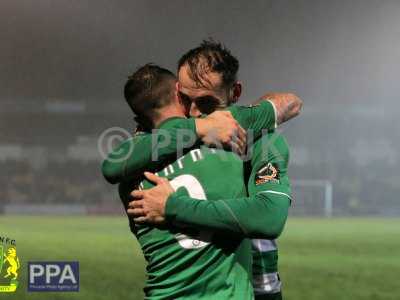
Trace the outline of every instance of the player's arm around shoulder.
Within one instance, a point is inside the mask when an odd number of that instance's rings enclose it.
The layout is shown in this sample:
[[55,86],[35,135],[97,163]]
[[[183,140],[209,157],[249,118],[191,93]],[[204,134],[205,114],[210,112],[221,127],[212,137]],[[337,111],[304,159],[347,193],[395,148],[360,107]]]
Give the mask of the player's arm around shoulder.
[[244,149],[245,139],[245,132],[236,121],[229,112],[218,111],[202,119],[184,118],[172,118],[163,123],[161,127],[149,133],[143,133],[126,140],[110,153],[103,162],[102,167],[103,174],[107,181],[113,184],[120,182],[124,180],[129,180],[138,176],[145,171],[154,169],[161,163],[172,157],[178,158],[201,141],[209,145],[214,144],[226,146],[230,146],[234,149]]

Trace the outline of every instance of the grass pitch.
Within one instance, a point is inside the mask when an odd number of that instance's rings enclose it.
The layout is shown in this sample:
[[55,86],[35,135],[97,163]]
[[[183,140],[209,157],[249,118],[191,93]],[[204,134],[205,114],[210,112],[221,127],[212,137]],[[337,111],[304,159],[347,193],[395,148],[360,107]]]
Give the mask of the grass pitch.
[[[144,271],[145,263],[138,244],[129,231],[127,221],[124,217],[25,217],[0,216],[0,235],[16,239],[18,256],[21,262],[19,287],[16,293],[10,294],[0,293],[0,299],[83,299],[87,300],[114,299],[142,299],[143,295],[141,290],[145,279]],[[284,233],[279,241],[280,253],[280,271],[283,283],[284,298],[288,300],[309,300],[348,299],[355,300],[400,299],[400,285],[397,280],[400,273],[400,219],[304,219],[290,218]],[[51,261],[76,260],[80,262],[80,291],[61,293],[48,292],[44,293],[27,293],[27,261]]]

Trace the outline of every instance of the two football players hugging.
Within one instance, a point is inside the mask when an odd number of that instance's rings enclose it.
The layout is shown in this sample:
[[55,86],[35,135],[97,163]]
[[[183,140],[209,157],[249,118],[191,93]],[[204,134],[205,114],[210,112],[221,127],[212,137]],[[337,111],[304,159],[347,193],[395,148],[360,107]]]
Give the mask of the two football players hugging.
[[[285,138],[275,131],[276,126],[298,115],[303,102],[295,95],[290,93],[268,93],[251,106],[234,105],[241,95],[242,85],[237,79],[239,62],[223,45],[213,41],[203,41],[200,45],[184,54],[178,62],[177,76],[168,70],[154,64],[147,64],[135,71],[126,82],[124,92],[125,98],[136,117],[140,131],[132,138],[125,141],[110,153],[103,163],[102,169],[104,177],[111,183],[119,183],[119,193],[128,215],[131,229],[140,243],[147,263],[147,278],[144,290],[147,299],[278,299],[282,299],[280,278],[278,272],[278,251],[275,239],[282,233],[291,203],[291,192],[288,174],[289,149]],[[190,135],[190,143],[182,143],[182,131]]]

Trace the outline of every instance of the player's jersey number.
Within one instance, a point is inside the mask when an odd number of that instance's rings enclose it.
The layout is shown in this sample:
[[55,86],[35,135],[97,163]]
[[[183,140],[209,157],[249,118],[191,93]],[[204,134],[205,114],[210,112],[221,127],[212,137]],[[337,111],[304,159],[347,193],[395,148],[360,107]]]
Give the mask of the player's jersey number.
[[[192,175],[185,175],[181,175],[176,177],[172,180],[170,182],[175,191],[183,186],[186,189],[190,197],[195,198],[201,200],[206,200],[206,196],[203,188],[197,178]],[[188,235],[178,233],[175,236],[180,246],[186,249],[196,249],[201,248],[206,246],[210,243],[211,239],[211,232],[203,231],[199,231],[196,236],[186,236]],[[192,239],[194,237],[197,239]]]

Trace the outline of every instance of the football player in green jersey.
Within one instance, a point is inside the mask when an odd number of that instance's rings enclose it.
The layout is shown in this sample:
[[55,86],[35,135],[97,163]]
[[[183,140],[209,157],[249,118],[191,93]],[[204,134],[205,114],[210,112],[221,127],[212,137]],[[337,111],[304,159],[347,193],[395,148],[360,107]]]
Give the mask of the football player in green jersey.
[[[224,82],[224,78],[229,77],[226,73],[230,74],[231,67],[236,65],[235,58],[217,43],[211,42],[204,42],[201,46],[188,51],[180,60],[178,66],[180,89],[180,94],[185,94],[192,99],[191,115],[195,115],[204,110],[200,103],[202,95],[211,95],[220,100],[219,103],[225,106],[237,100],[241,88],[236,81],[232,88],[225,93],[218,92],[221,88],[220,82]],[[262,141],[257,141],[252,148],[252,159],[250,164],[251,174],[248,184],[250,200],[259,200],[260,195],[268,195],[268,200],[283,206],[290,204],[290,187],[287,172],[289,153],[287,144],[281,136],[275,134],[262,137]],[[277,266],[278,254],[275,240],[257,239],[252,241],[253,259],[253,284],[256,298],[265,299],[281,299],[281,286]],[[274,106],[277,110],[277,123],[281,123],[291,116],[288,112],[299,112],[302,103],[294,101],[289,105],[285,106],[278,103]],[[264,217],[257,215],[255,210],[253,214],[242,217],[245,218],[251,216],[251,219],[269,219],[273,222],[269,224],[272,228],[286,219],[275,214],[275,218],[269,217],[274,214],[265,213]],[[288,98],[283,100],[288,100],[294,95],[280,95]],[[265,98],[278,96],[271,94],[265,96]],[[227,66],[221,65],[220,61],[225,62]],[[226,72],[220,70],[228,70]]]
[[[253,290],[251,284],[251,249],[249,240],[244,239],[241,234],[227,236],[224,232],[212,231],[202,228],[170,224],[161,224],[154,226],[134,224],[130,218],[131,229],[137,236],[147,262],[147,280],[145,288],[146,299],[253,299]],[[246,190],[243,178],[243,162],[236,153],[205,147],[198,147],[188,152],[177,160],[173,158],[158,167],[159,175],[165,177],[180,195],[202,200],[211,199],[246,197]],[[161,129],[169,129],[186,116],[187,108],[178,94],[175,76],[168,71],[156,66],[147,65],[138,70],[128,81],[125,91],[125,96],[137,115],[149,126]],[[263,128],[270,128],[274,126],[275,115],[271,102],[255,107],[243,107],[230,110],[237,118],[243,127],[253,129],[259,134]],[[127,209],[130,199],[130,194],[138,181],[127,178],[119,186],[120,195]],[[135,137],[135,141],[142,141],[152,135],[144,133]],[[144,180],[141,186],[145,190],[151,187],[151,182]],[[229,189],[221,189],[222,186],[230,186]]]
[[[168,202],[170,207],[169,214],[167,208],[167,218],[178,220],[181,224],[185,223],[185,216],[189,218],[186,223],[213,228],[217,228],[239,233],[252,237],[272,237],[280,231],[286,218],[284,206],[289,203],[290,195],[290,189],[287,174],[288,151],[286,143],[282,137],[276,134],[270,134],[254,145],[251,163],[252,171],[249,182],[250,198],[237,202],[233,206],[233,213],[240,212],[251,212],[251,208],[256,209],[251,214],[250,220],[270,220],[264,223],[264,232],[257,232],[257,226],[245,220],[249,216],[245,214],[235,216],[236,220],[230,223],[226,220],[218,220],[216,213],[221,213],[216,202],[213,208],[204,210],[205,215],[199,214],[200,210],[198,203],[192,203],[188,200],[175,203],[173,199],[184,199],[177,196],[171,196]],[[214,109],[223,107],[231,103],[240,92],[240,86],[236,83],[230,91],[233,96],[229,97],[229,93],[223,93],[215,80],[221,80],[218,76],[224,77],[226,74],[215,72],[200,74],[194,65],[190,65],[188,61],[197,59],[207,51],[212,54],[225,55],[218,44],[206,44],[193,50],[183,57],[180,63],[180,71],[187,69],[185,74],[179,73],[181,85],[181,98],[192,97],[191,113],[195,114],[199,112],[210,112]],[[253,280],[257,298],[274,299],[280,299],[280,284],[277,272],[277,252],[275,240],[267,240],[255,239],[252,241],[254,254],[253,270],[254,276]],[[287,94],[270,95],[275,101],[275,105],[278,109],[278,123],[283,121],[298,113],[301,103],[292,100],[297,98]],[[269,218],[267,213],[261,214],[268,207],[260,207],[266,200],[261,195],[269,194],[268,200],[272,196],[283,204],[283,208],[269,210],[269,214],[277,218]],[[125,165],[127,171],[126,175],[136,166],[133,160]],[[192,212],[190,208],[197,205],[196,215],[201,219],[190,218]],[[195,81],[196,75],[198,80],[210,80],[210,82],[201,81],[200,88],[196,87]],[[202,217],[213,213],[217,220]],[[141,161],[143,165],[148,163],[147,159]],[[165,149],[167,153],[173,149]],[[230,202],[224,201],[223,206]],[[222,229],[218,222],[223,223]],[[186,207],[185,201],[190,204]],[[269,206],[274,204],[269,202]],[[208,67],[213,66],[209,63]]]
[[[287,210],[291,201],[291,192],[287,169],[289,157],[288,146],[285,140],[280,134],[270,133],[256,142],[252,148],[251,173],[248,182],[249,197],[221,198],[213,201],[201,202],[195,197],[189,197],[174,189],[167,181],[152,174],[145,175],[158,186],[147,191],[134,191],[133,196],[137,199],[129,204],[128,213],[135,216],[135,222],[149,224],[173,224],[177,226],[193,227],[198,229],[202,228],[231,235],[252,238],[253,270],[253,286],[256,299],[281,299],[281,285],[277,269],[278,254],[275,239],[282,232],[287,216]],[[230,184],[223,188],[230,188]],[[215,173],[209,176],[215,177]]]

